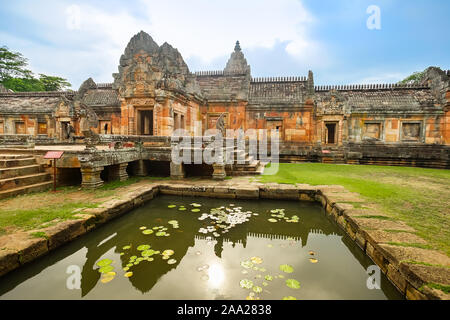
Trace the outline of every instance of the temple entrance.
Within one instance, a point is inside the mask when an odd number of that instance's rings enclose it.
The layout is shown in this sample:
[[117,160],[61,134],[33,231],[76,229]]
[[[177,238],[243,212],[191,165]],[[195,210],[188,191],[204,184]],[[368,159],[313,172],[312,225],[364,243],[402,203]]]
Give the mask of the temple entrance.
[[153,135],[153,110],[140,110],[139,113],[138,130],[138,135]]
[[336,126],[338,124],[334,123],[326,123],[326,144],[336,144],[337,140],[336,133],[337,133]]

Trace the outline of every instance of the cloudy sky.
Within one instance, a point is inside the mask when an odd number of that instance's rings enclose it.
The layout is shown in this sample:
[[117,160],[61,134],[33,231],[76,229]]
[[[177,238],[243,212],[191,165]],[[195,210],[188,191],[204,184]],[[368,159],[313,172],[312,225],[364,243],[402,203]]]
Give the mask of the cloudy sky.
[[133,0],[126,1],[112,0],[87,0],[83,1],[67,0],[0,0],[0,46],[6,45],[10,50],[20,52],[29,59],[30,68],[35,72],[61,76],[68,79],[76,90],[87,77],[93,77],[96,82],[112,82],[112,73],[116,72],[119,59],[129,40],[136,33],[143,30],[150,34],[159,45],[166,41],[175,47],[181,52],[191,71],[223,69],[234,47],[235,41],[239,40],[254,77],[269,76],[303,76],[313,69],[316,84],[340,84],[396,82],[415,71],[422,70],[431,65],[450,70],[450,18],[450,1],[446,0],[262,0]]

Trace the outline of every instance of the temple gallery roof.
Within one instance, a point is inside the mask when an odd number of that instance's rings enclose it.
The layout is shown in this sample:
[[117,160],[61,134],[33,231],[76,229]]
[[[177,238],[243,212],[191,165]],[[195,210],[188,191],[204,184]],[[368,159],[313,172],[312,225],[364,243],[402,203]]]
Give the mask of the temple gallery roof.
[[117,90],[100,88],[98,89],[90,89],[85,95],[81,101],[88,106],[92,107],[101,106],[119,106],[120,104],[119,98]]
[[28,95],[19,94],[21,95],[11,94],[2,94],[0,97],[0,112],[4,114],[51,114],[55,110],[57,106],[60,101],[61,94],[57,95]]

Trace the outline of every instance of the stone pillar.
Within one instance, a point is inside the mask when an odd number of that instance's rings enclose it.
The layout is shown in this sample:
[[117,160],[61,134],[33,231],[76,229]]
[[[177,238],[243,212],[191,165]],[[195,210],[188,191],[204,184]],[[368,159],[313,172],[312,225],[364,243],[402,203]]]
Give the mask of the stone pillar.
[[178,164],[171,162],[170,165],[170,175],[172,179],[181,179],[185,178],[185,173],[184,166],[182,163]]
[[213,164],[213,166],[214,171],[212,176],[214,180],[223,180],[226,178],[226,174],[225,165],[222,163],[217,163]]
[[122,163],[117,165],[113,165],[109,167],[108,176],[108,181],[112,181],[116,180],[123,181],[127,180],[129,178],[128,174],[126,170],[128,165],[128,163]]
[[101,173],[104,168],[105,167],[87,167],[83,168],[82,166],[81,170],[82,178],[82,188],[87,189],[95,189],[101,187],[104,183],[100,176]]
[[134,166],[133,169],[133,175],[141,177],[149,175],[148,174],[147,168],[144,162],[145,161],[141,159],[141,160],[136,161]]

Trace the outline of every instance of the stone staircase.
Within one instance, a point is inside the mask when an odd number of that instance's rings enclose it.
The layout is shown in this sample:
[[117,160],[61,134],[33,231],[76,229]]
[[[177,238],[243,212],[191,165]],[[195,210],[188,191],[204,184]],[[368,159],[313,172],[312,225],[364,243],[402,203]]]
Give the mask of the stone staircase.
[[345,155],[344,153],[341,149],[337,148],[330,147],[322,149],[322,153],[320,157],[322,163],[333,164],[345,164],[346,162]]
[[[235,162],[233,165],[233,170],[228,175],[236,176],[259,175],[261,175],[264,171],[265,164],[264,164],[259,160],[254,159],[254,157],[249,155],[248,153],[243,150],[235,149],[233,154],[234,156]],[[243,154],[245,159],[243,163],[237,163],[237,159],[241,159]]]
[[0,154],[0,199],[2,199],[26,193],[43,191],[49,189],[52,185],[51,174],[44,171],[43,166],[38,164],[36,158],[30,155]]

